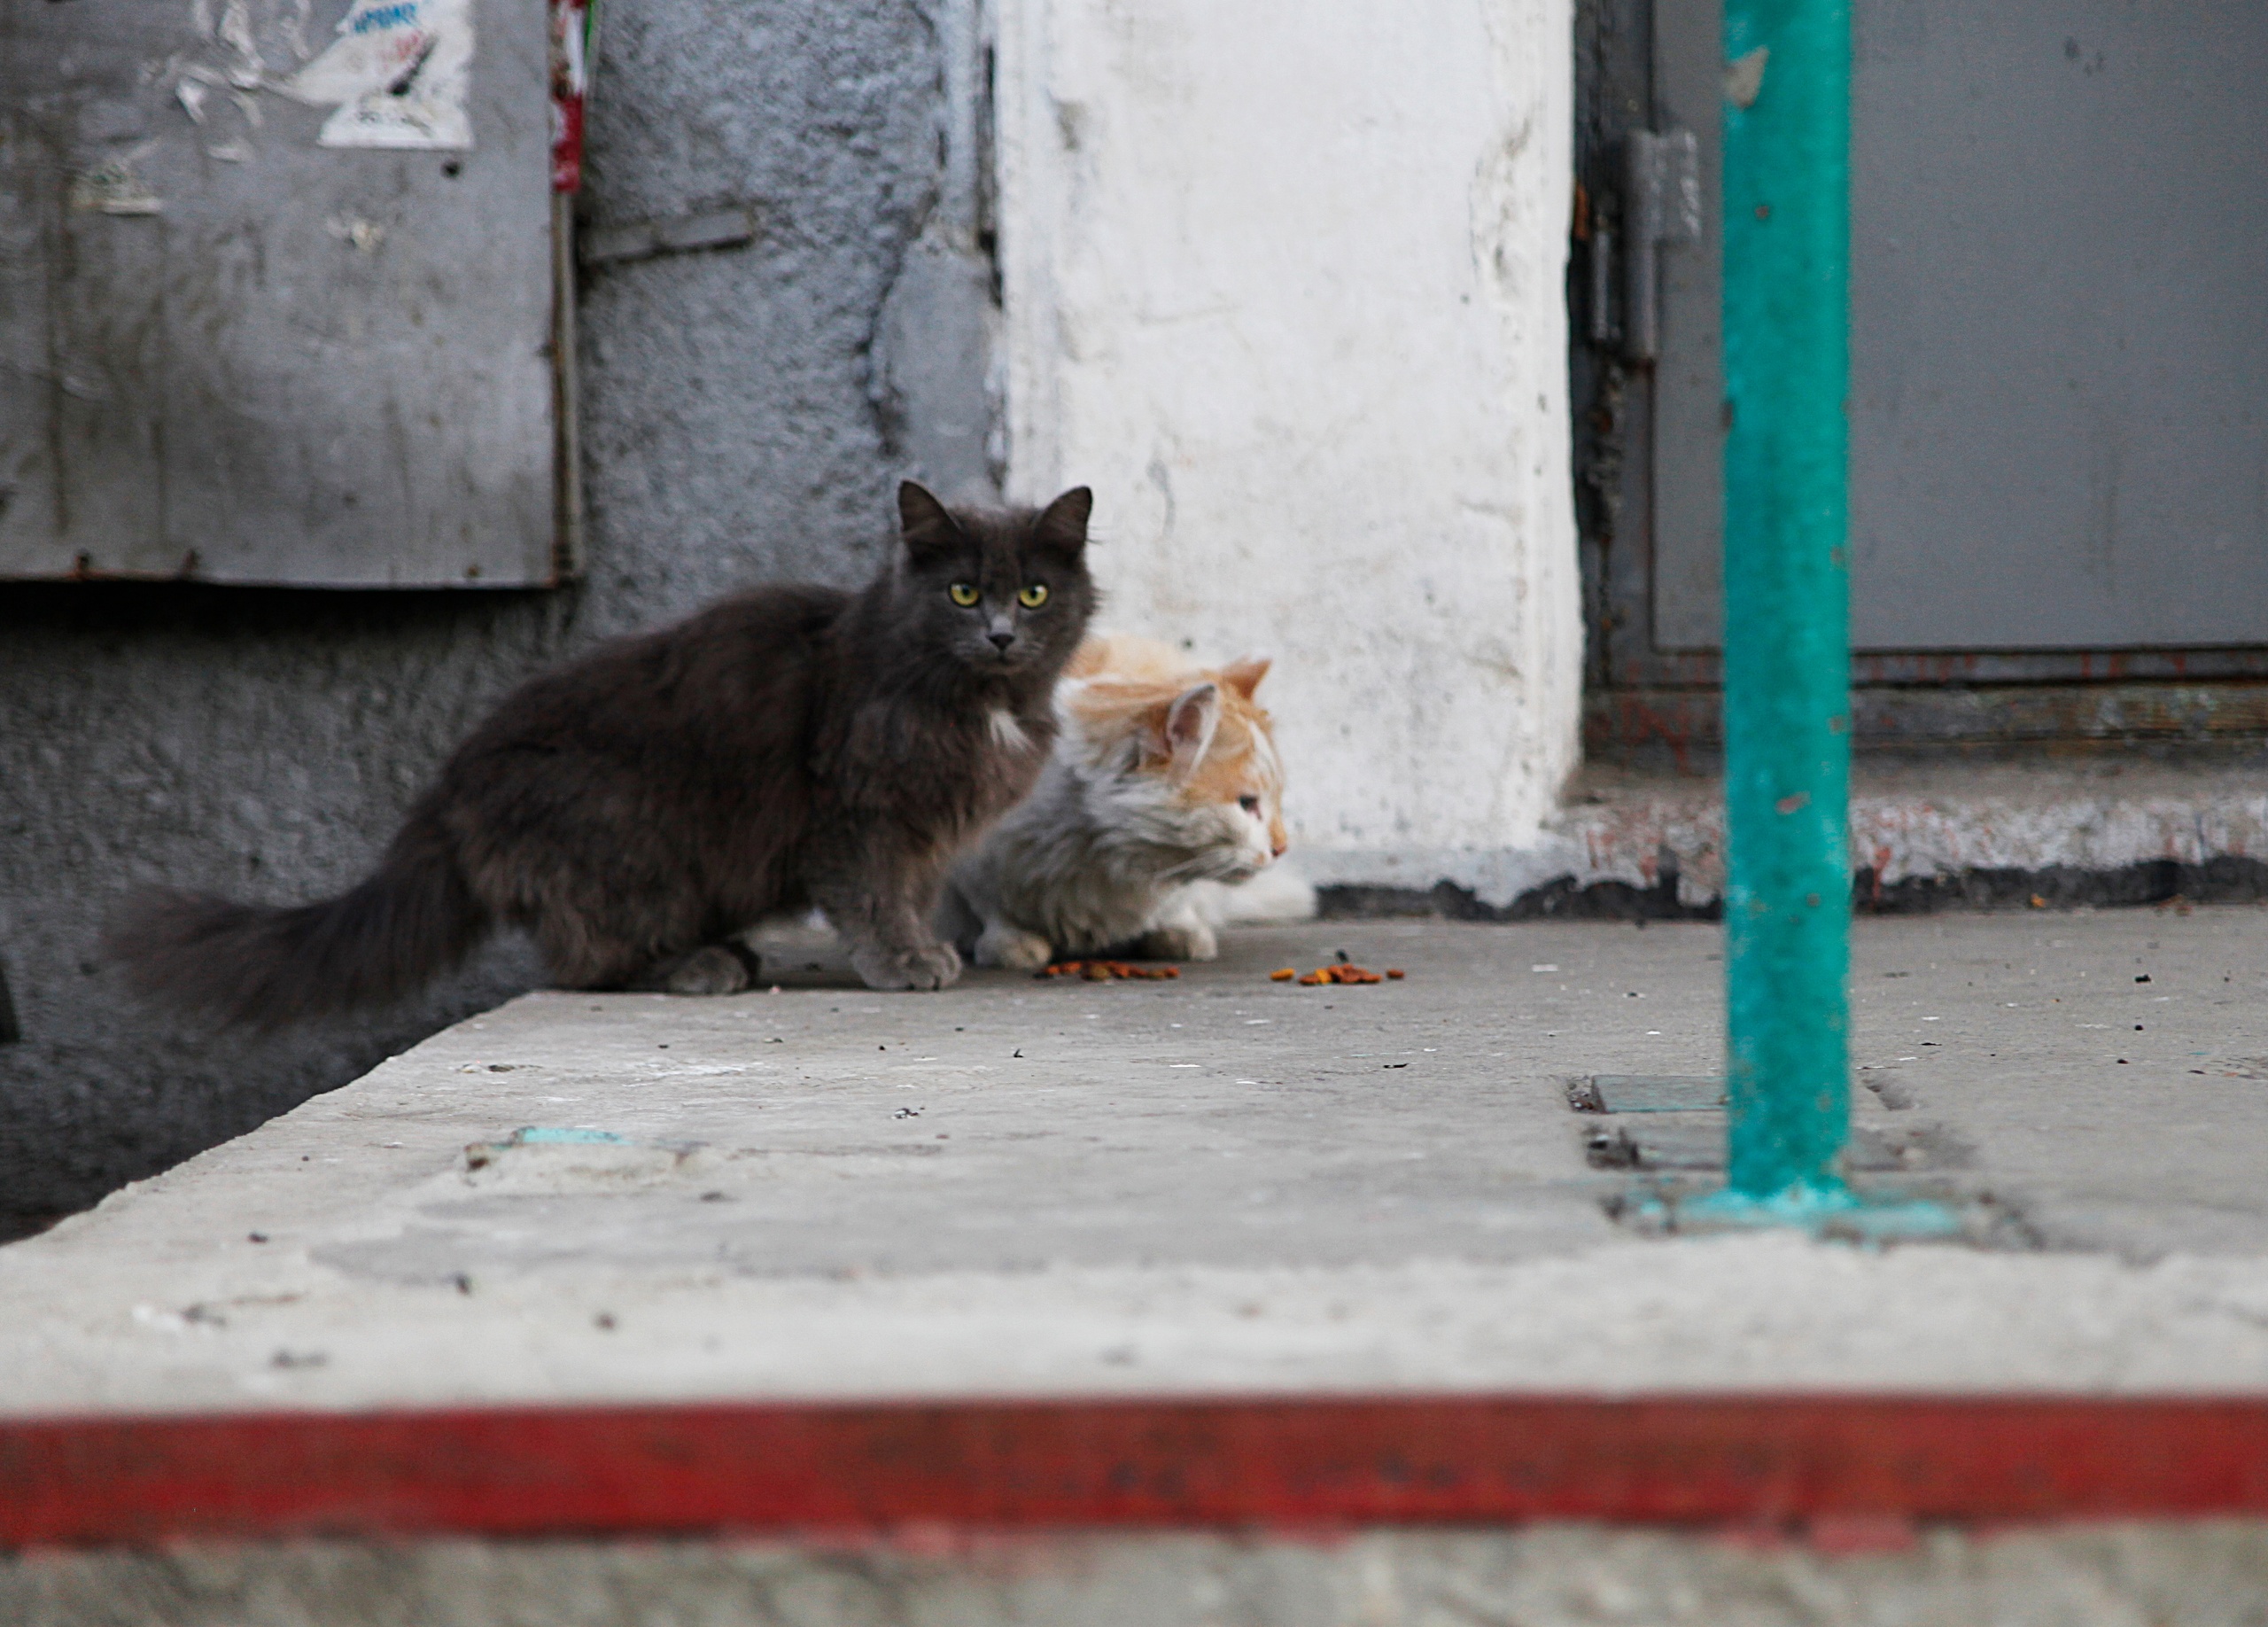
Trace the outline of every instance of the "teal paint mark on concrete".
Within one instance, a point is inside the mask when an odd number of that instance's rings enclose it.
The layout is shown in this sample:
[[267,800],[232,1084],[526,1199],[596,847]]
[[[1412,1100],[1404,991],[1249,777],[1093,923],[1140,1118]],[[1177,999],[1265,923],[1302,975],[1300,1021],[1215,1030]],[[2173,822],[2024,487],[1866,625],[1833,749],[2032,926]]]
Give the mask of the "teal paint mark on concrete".
[[516,1131],[506,1145],[571,1144],[627,1144],[626,1138],[611,1133],[588,1129],[533,1126],[525,1126]]
[[1848,1131],[1848,581],[1846,549],[1849,19],[1847,0],[1727,0],[1724,26],[1728,79],[1723,140],[1723,356],[1727,395],[1724,685],[1728,869],[1726,906],[1728,1048],[1728,1197],[1803,1214],[1847,1206],[1839,1160]]
[[1838,1182],[1831,1186],[1797,1184],[1759,1197],[1728,1187],[1677,1204],[1667,1227],[1685,1235],[1764,1226],[1801,1228],[1825,1239],[1874,1245],[1909,1242],[1938,1242],[1960,1238],[1966,1230],[1961,1215],[1953,1207],[1931,1200],[1857,1194]]

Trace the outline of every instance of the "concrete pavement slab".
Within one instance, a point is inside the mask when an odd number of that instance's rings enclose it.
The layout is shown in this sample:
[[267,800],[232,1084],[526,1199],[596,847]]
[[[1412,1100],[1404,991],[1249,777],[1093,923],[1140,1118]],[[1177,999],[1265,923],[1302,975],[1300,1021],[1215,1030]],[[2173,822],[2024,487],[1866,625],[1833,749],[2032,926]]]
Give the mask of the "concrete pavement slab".
[[157,1553],[42,1553],[0,1562],[0,1609],[25,1627],[392,1627],[408,1623],[647,1627],[658,1620],[765,1627],[1390,1627],[1511,1622],[1524,1627],[2253,1627],[2268,1594],[2268,1531],[2244,1522],[2122,1523],[2045,1531],[1933,1532],[1890,1552],[1831,1552],[1802,1543],[1730,1542],[1660,1532],[1557,1525],[1512,1531],[1376,1531],[1321,1544],[1262,1535],[1175,1534],[989,1541],[952,1551],[675,1542],[301,1544],[276,1547],[177,1547]]
[[[1922,1148],[1907,1179],[1999,1208],[1998,1249],[1934,1244],[1876,1251],[1790,1235],[1648,1237],[1609,1214],[1648,1172],[1593,1163],[1602,1126],[1706,1116],[1576,1113],[1569,1087],[1595,1074],[1707,1076],[1720,1055],[1719,934],[1705,924],[1333,922],[1232,933],[1223,960],[1168,982],[1082,982],[979,973],[940,996],[874,995],[848,981],[827,942],[776,933],[763,946],[781,990],[726,999],[536,993],[444,1032],[359,1080],[0,1254],[0,1409],[11,1413],[656,1398],[1463,1389],[2025,1388],[2101,1391],[2258,1389],[2268,1382],[2268,1031],[2261,1000],[2268,910],[2234,908],[1862,921],[1853,969],[1857,1119],[1881,1144]],[[1322,988],[1270,981],[1271,969],[1330,964],[1339,951],[1403,981]]]

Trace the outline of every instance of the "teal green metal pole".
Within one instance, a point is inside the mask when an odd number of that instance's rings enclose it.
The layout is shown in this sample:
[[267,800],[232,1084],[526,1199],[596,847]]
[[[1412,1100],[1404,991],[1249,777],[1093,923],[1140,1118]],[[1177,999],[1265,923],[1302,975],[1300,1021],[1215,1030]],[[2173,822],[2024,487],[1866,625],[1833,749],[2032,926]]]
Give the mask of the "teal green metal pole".
[[1726,899],[1730,1196],[1798,1203],[1841,1199],[1840,1156],[1848,1133],[1848,585],[1846,535],[1849,0],[1727,0],[1723,172],[1723,352],[1727,397],[1724,681],[1728,879]]

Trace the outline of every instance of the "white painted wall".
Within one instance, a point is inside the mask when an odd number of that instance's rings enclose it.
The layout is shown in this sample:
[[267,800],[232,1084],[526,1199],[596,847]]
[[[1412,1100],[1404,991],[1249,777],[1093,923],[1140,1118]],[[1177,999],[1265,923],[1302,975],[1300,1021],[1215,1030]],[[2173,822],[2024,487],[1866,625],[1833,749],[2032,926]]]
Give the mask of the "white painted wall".
[[1569,0],[998,0],[998,117],[1010,494],[1033,501],[1079,482],[1097,490],[1095,565],[1111,595],[1106,624],[1192,642],[1204,655],[1265,650],[1279,663],[1266,691],[1293,775],[1289,810],[1311,875],[1428,884],[1531,846],[1578,750],[1581,637],[1569,462],[1563,269],[1570,208],[1572,67]]

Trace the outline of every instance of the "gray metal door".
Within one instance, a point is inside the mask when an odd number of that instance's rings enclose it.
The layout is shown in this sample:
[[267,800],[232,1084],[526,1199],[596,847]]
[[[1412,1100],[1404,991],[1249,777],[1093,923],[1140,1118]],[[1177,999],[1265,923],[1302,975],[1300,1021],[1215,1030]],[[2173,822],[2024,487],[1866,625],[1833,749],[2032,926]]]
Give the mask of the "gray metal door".
[[[1855,0],[1852,280],[1852,549],[1853,645],[1878,651],[2174,650],[2268,644],[2268,4],[2247,0]],[[1654,374],[1652,636],[1661,651],[1713,650],[1719,639],[1720,521],[1716,156],[1726,71],[1713,0],[1660,0],[1654,13],[1654,121],[1699,136],[1704,238],[1662,248],[1661,357]]]
[[540,0],[0,0],[0,577],[152,577],[330,586],[502,586],[551,582],[570,562],[555,519],[555,257],[548,27]]

